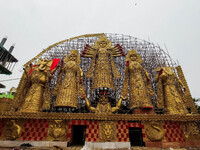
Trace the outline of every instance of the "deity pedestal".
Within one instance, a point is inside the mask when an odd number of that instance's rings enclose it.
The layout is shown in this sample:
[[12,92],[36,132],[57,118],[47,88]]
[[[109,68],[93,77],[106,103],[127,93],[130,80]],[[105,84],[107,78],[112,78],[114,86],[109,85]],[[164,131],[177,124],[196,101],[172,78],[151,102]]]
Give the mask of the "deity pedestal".
[[[186,115],[167,115],[153,114],[149,115],[139,114],[109,114],[105,115],[89,113],[78,113],[74,114],[70,113],[65,114],[63,113],[46,113],[13,113],[0,114],[0,146],[19,146],[24,143],[29,143],[34,146],[62,146],[67,147],[67,143],[70,146],[76,145],[81,143],[84,146],[91,148],[102,148],[106,143],[106,147],[113,148],[128,148],[132,146],[160,147],[165,148],[171,147],[175,148],[182,147],[200,147],[200,134],[196,132],[196,133],[190,132],[193,128],[193,123],[200,118],[200,114]],[[191,130],[185,130],[189,128],[183,128],[187,125],[191,125]],[[185,135],[196,136],[193,140]]]

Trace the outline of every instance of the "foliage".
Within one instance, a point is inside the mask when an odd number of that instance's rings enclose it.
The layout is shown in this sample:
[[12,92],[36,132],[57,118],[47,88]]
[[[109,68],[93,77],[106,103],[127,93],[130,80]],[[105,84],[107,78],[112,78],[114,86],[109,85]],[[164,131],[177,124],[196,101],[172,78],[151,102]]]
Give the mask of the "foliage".
[[197,98],[193,98],[193,100],[197,108],[199,115],[200,113],[200,98],[196,99]]
[[8,98],[13,99],[14,97],[12,93],[7,93],[9,94],[4,93],[0,93],[0,98]]

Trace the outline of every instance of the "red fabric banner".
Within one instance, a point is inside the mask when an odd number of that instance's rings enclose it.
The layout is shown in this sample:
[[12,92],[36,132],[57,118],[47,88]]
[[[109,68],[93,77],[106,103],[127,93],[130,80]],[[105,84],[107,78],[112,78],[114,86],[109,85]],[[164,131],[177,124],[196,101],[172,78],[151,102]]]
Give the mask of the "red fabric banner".
[[53,59],[53,62],[50,68],[50,72],[51,71],[56,67],[60,60],[61,59]]

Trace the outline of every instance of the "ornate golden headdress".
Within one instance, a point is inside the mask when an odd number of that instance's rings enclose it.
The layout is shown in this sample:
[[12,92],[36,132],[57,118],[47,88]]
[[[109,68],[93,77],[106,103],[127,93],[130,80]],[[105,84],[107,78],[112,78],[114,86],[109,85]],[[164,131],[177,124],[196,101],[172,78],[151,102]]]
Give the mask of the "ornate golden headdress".
[[100,36],[98,42],[103,42],[101,41],[108,42],[108,40],[106,36],[102,36],[101,38]]
[[98,41],[96,41],[93,47],[93,48],[98,49],[100,48],[100,44],[101,42],[105,42],[106,43],[106,47],[104,47],[109,49],[112,48],[111,41],[108,40],[106,36],[102,36],[100,37],[99,37]]
[[70,55],[73,54],[75,54],[77,57],[78,53],[78,50],[71,49],[73,50],[70,51]]
[[141,64],[143,61],[140,55],[135,52],[137,51],[133,49],[131,50],[130,50],[126,56],[125,62],[126,61],[130,61],[130,57],[131,55],[135,55],[136,57],[136,61]]
[[37,67],[41,70],[50,70],[50,66],[52,65],[53,61],[54,60],[43,59],[39,59],[36,65],[37,65]]
[[154,71],[158,72],[162,70],[168,74],[173,74],[174,73],[173,69],[174,71],[174,67],[159,67],[154,70]]
[[77,56],[76,61],[77,64],[79,65],[81,61],[80,56],[78,50],[76,50],[72,49],[70,52],[70,54],[69,54],[65,57],[64,61],[66,64],[69,60],[70,55],[74,54],[75,55]]

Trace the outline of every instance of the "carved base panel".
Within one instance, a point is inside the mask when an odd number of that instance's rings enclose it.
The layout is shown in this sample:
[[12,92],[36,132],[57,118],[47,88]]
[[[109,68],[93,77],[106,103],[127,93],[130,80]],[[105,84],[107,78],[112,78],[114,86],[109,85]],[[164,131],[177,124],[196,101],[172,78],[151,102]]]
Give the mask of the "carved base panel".
[[[140,143],[144,143],[144,145],[139,145],[137,146],[156,147],[200,147],[200,135],[196,127],[196,122],[166,121],[133,121],[91,120],[75,120],[63,119],[59,120],[49,119],[0,119],[0,140],[1,146],[18,146],[24,143],[29,143],[34,146],[38,143],[41,146],[47,146],[52,143],[65,144],[66,148],[67,144],[72,145],[76,144],[76,135],[77,138],[81,137],[83,143],[81,144],[89,147],[102,148],[102,144],[112,148],[127,148],[134,145],[134,141],[140,140],[139,144]],[[81,127],[80,133],[75,132]],[[138,140],[134,138],[138,136]],[[196,138],[189,138],[194,137]]]

